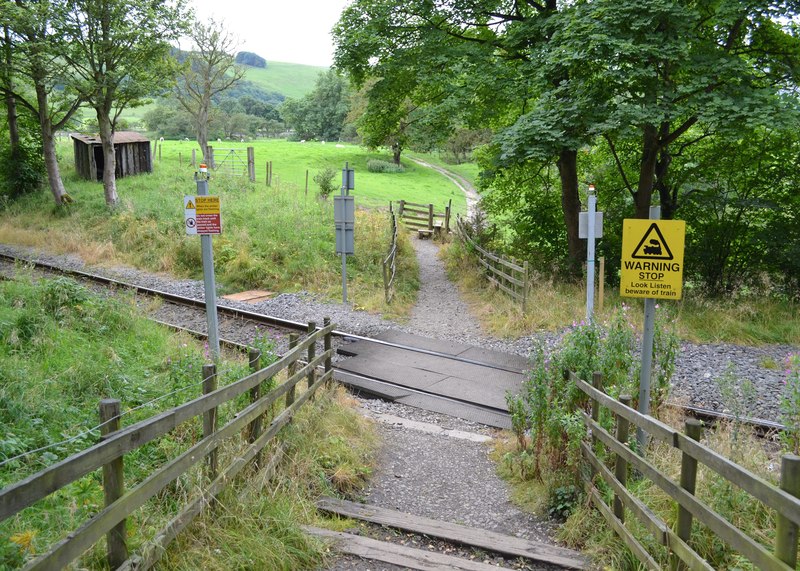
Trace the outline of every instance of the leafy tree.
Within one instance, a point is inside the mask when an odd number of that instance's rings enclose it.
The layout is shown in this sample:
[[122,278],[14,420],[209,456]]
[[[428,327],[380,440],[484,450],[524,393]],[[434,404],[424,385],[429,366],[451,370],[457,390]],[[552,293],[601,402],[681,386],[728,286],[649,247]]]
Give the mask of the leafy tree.
[[197,141],[205,159],[208,155],[209,125],[213,99],[241,81],[245,73],[243,68],[235,64],[233,53],[236,43],[234,36],[225,29],[223,25],[211,19],[207,24],[198,21],[194,23],[190,36],[193,43],[193,48],[186,58],[183,72],[179,76],[175,92],[176,98],[193,119]]
[[103,183],[106,203],[112,207],[119,201],[116,189],[116,165],[113,136],[119,116],[126,107],[139,105],[145,97],[168,86],[172,82],[173,70],[168,57],[170,50],[169,41],[177,39],[185,30],[185,15],[182,0],[171,2],[152,2],[145,0],[68,0],[68,11],[65,17],[66,44],[62,53],[69,63],[73,85],[96,112],[104,160]]
[[236,54],[235,63],[243,65],[248,65],[253,67],[262,68],[267,68],[267,61],[263,57],[251,52],[241,51]]
[[55,132],[67,125],[83,102],[82,96],[71,87],[71,82],[66,80],[72,75],[66,68],[64,58],[60,56],[64,50],[65,1],[37,1],[29,2],[5,0],[0,11],[0,22],[9,32],[5,56],[11,55],[11,66],[5,70],[5,77],[0,88],[6,97],[13,96],[16,108],[25,110],[37,119],[41,140],[41,145],[49,186],[56,205],[62,205],[62,197],[66,194],[60,174],[55,143]]
[[288,125],[295,130],[295,136],[299,139],[339,140],[349,111],[350,95],[347,83],[334,69],[319,74],[313,91],[304,97],[296,100],[287,99],[280,109],[281,116]]

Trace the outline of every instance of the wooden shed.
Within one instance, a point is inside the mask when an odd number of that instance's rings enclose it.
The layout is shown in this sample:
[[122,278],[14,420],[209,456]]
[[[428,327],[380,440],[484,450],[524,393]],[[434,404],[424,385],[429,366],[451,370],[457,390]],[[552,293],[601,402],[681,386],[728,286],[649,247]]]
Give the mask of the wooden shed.
[[[129,131],[119,131],[114,134],[114,141],[116,160],[116,177],[118,178],[152,171],[152,162],[150,142],[147,138],[138,133]],[[75,167],[80,176],[91,181],[102,181],[104,166],[104,159],[100,137],[80,134],[72,134],[74,149]]]

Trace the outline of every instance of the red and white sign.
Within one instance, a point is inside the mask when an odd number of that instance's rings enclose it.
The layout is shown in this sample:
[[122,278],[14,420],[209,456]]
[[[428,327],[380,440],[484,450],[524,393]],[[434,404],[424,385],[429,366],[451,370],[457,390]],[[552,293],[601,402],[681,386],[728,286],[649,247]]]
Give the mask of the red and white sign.
[[208,235],[221,234],[221,205],[219,196],[202,196],[184,195],[184,202],[185,224],[187,235]]

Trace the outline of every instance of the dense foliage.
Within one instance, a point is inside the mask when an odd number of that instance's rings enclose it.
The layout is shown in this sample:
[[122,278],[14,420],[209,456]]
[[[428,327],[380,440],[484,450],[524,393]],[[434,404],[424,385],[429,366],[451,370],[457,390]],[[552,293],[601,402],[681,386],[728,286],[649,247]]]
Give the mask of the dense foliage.
[[251,67],[266,68],[267,66],[267,61],[262,57],[252,52],[241,51],[236,54],[235,63],[239,64],[253,66]]
[[341,139],[346,125],[346,121],[350,108],[350,91],[347,81],[332,69],[319,75],[313,91],[301,99],[289,99],[285,101],[280,110],[281,116],[294,131],[294,139],[299,140],[309,140],[336,141]]

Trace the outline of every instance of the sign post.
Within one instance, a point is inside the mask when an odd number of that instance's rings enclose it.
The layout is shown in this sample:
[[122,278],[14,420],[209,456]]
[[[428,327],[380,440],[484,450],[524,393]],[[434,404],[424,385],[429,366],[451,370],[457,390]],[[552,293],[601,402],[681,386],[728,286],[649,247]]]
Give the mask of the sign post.
[[587,322],[591,322],[593,318],[594,306],[596,239],[603,237],[603,213],[596,211],[597,198],[595,192],[595,186],[591,183],[588,188],[588,211],[579,213],[579,238],[587,239],[587,283],[586,306],[586,318]]
[[209,350],[215,362],[220,358],[219,330],[217,312],[215,279],[212,244],[212,235],[221,233],[220,197],[208,195],[208,179],[207,168],[205,164],[199,164],[199,173],[194,173],[198,191],[196,196],[188,195],[184,197],[185,224],[187,235],[196,235],[200,233],[204,281],[204,290],[207,318]]
[[[650,219],[624,219],[623,227],[620,291],[621,296],[644,298],[644,328],[641,355],[641,367],[638,411],[643,414],[650,414],[650,391],[655,325],[656,299],[680,299],[682,295],[682,285],[685,232],[685,222],[676,220],[660,220],[660,207],[651,207]],[[645,447],[647,436],[641,428],[637,428],[637,441],[642,451]]]
[[347,303],[347,286],[346,263],[347,254],[354,254],[354,220],[355,216],[354,197],[349,196],[349,190],[354,190],[354,170],[350,168],[347,162],[342,172],[341,196],[334,196],[334,209],[336,253],[342,255],[342,287],[343,303]]

